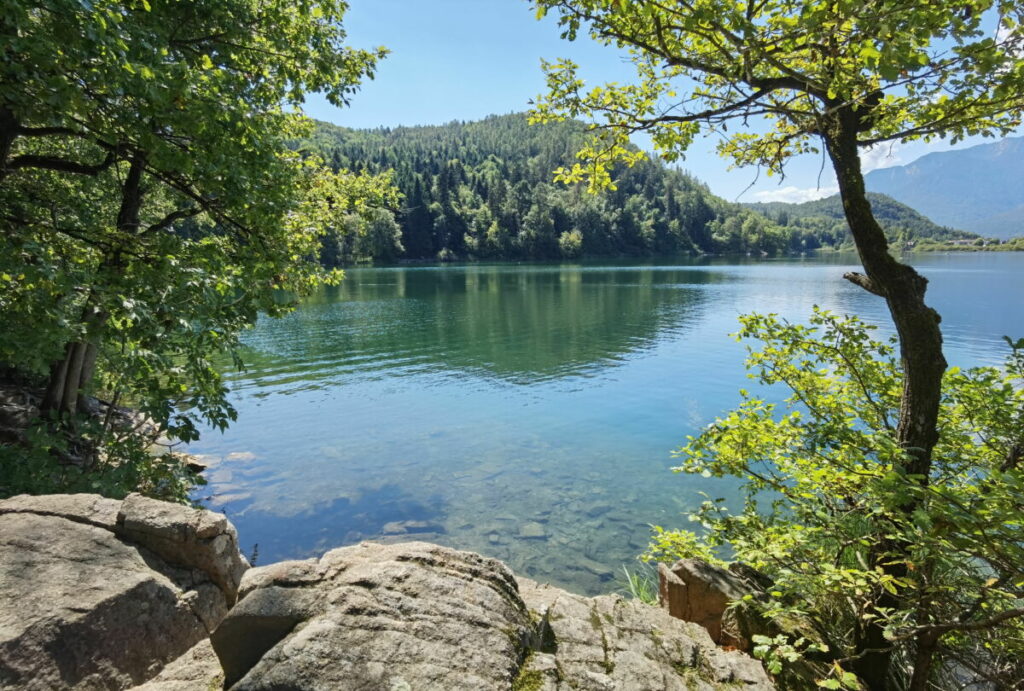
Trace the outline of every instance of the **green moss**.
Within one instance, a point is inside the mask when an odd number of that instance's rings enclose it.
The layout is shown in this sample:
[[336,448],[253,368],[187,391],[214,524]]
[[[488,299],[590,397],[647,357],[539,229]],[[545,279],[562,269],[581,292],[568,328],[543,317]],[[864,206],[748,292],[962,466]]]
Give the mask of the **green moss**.
[[511,691],[539,691],[543,685],[544,677],[543,672],[536,670],[528,669],[534,653],[531,649],[527,654],[523,661],[517,676],[512,682]]
[[540,671],[523,669],[512,684],[511,691],[539,691],[543,685],[544,676]]

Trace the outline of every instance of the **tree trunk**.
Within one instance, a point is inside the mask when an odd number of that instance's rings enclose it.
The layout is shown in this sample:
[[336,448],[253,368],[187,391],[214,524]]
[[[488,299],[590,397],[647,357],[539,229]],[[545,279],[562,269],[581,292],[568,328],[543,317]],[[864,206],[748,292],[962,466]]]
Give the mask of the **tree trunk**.
[[7,164],[18,130],[18,120],[12,111],[5,107],[0,106],[0,182],[7,175]]
[[[80,340],[67,344],[64,359],[53,364],[42,407],[43,412],[56,412],[61,418],[70,419],[85,408],[87,401],[85,394],[93,377],[103,328],[109,313],[94,306],[94,294],[91,290],[82,314],[82,322],[85,326],[85,336]],[[131,163],[123,184],[121,203],[116,221],[117,228],[126,235],[126,240],[138,232],[140,211],[144,195],[142,181],[146,163],[145,153],[137,152],[131,157]],[[104,256],[99,269],[100,273],[118,271],[121,260],[116,252],[113,256]]]
[[84,389],[88,382],[83,382],[81,378],[87,345],[85,342],[77,342],[70,345],[67,365],[65,369],[66,376],[63,388],[63,394],[60,402],[59,413],[68,420],[78,412],[77,405],[78,400],[83,394]]
[[65,346],[65,356],[52,364],[48,381],[41,406],[42,412],[58,412],[63,396],[64,388],[67,376],[67,372],[74,344],[70,343]]
[[41,408],[43,412],[50,413],[69,420],[85,408],[87,402],[85,394],[93,377],[104,324],[108,316],[106,312],[87,306],[83,311],[83,321],[86,326],[86,335],[80,340],[68,343],[65,347],[64,357],[52,365]]
[[[874,216],[866,194],[857,145],[859,115],[851,109],[842,109],[831,116],[823,137],[838,180],[844,210],[866,275],[847,274],[846,278],[875,294],[885,298],[899,338],[903,383],[897,438],[910,457],[904,469],[908,475],[915,475],[926,485],[931,468],[933,449],[938,440],[937,420],[941,398],[941,381],[947,365],[943,354],[939,315],[924,302],[927,280],[911,267],[895,260],[888,252],[888,242]],[[888,689],[893,646],[883,637],[884,628],[877,620],[857,623],[855,645],[860,656],[854,664],[854,670],[871,689]],[[906,549],[897,543],[878,544],[873,555],[888,574],[901,578],[906,572],[906,565],[899,563],[898,555]],[[900,606],[899,597],[883,592],[875,598],[873,609]],[[912,513],[917,502],[910,500],[901,510]],[[917,660],[918,665],[930,666],[930,660]]]
[[908,691],[927,691],[929,687],[929,680],[933,666],[934,657],[938,644],[939,636],[931,631],[917,635],[913,674],[908,687]]

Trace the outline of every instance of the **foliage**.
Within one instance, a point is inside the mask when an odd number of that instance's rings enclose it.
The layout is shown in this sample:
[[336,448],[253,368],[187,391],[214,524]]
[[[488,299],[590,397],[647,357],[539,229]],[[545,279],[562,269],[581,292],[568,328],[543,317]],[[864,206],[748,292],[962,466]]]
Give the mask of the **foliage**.
[[80,443],[84,440],[103,438],[103,452],[93,465],[86,467],[63,460],[69,455],[70,440],[67,435],[55,431],[41,421],[27,431],[27,443],[23,445],[0,445],[0,496],[5,497],[20,494],[71,493],[95,493],[114,498],[122,498],[131,492],[139,492],[158,499],[185,503],[189,502],[189,492],[197,485],[205,484],[204,479],[188,468],[186,456],[168,451],[155,452],[142,436],[130,434],[111,435],[98,420],[80,422],[74,442]]
[[661,526],[652,526],[652,539],[647,550],[640,558],[645,562],[665,562],[672,563],[680,559],[696,558],[718,566],[724,566],[725,562],[717,556],[715,550],[711,548],[693,532],[682,530],[667,530]]
[[[295,153],[287,144],[311,130],[298,109],[307,90],[323,91],[334,104],[343,105],[384,52],[347,49],[340,22],[348,5],[338,0],[295,3],[273,0],[100,2],[82,3],[72,0],[19,0],[7,4],[0,28],[4,50],[18,57],[0,62],[0,211],[5,219],[0,257],[0,316],[6,326],[0,344],[0,362],[36,376],[70,387],[60,410],[64,425],[83,436],[89,415],[77,416],[73,401],[94,392],[140,409],[175,439],[194,440],[201,422],[222,428],[235,416],[211,357],[234,350],[238,333],[254,323],[258,314],[282,315],[315,286],[341,278],[313,262],[326,231],[398,201],[388,176],[332,171],[316,158]],[[140,458],[133,451],[113,464],[124,472]]]
[[[585,130],[580,122],[558,122],[528,128],[525,116],[516,114],[465,123],[457,122],[441,126],[366,130],[350,130],[323,123],[297,146],[323,156],[333,167],[372,172],[392,171],[406,203],[397,218],[401,231],[401,240],[370,243],[326,246],[320,260],[329,267],[369,257],[385,260],[395,257],[433,259],[446,249],[446,256],[487,259],[547,259],[626,255],[639,256],[693,254],[752,253],[776,256],[822,248],[848,248],[852,245],[844,223],[831,213],[808,217],[796,206],[791,218],[770,206],[731,204],[713,195],[692,177],[647,158],[630,167],[614,167],[615,189],[588,196],[578,188],[551,184],[550,170],[572,164],[574,151],[584,144]],[[970,234],[939,228],[901,204],[889,200],[877,206],[880,219],[892,237],[975,238]]]
[[623,564],[622,568],[623,576],[620,589],[631,598],[650,605],[656,605],[658,601],[658,573],[645,564],[631,570]]
[[[628,140],[633,131],[646,130],[664,159],[675,161],[700,132],[715,134],[720,152],[740,165],[757,164],[777,175],[791,156],[814,151],[829,115],[847,109],[859,112],[858,142],[861,146],[950,135],[954,140],[973,134],[1009,133],[1019,124],[1024,90],[1024,8],[1010,0],[959,0],[929,7],[892,0],[865,5],[851,0],[811,4],[789,0],[737,3],[714,0],[685,0],[677,4],[646,0],[626,3],[615,0],[534,0],[539,17],[553,11],[570,41],[583,32],[600,42],[626,49],[637,73],[635,82],[608,84],[587,89],[572,60],[545,62],[549,90],[532,115],[538,121],[600,116],[577,162],[558,173],[566,181],[589,180],[596,189],[610,182],[608,167],[613,162],[637,163],[640,159]],[[732,120],[760,123],[758,131],[727,125]]]
[[[1024,535],[1021,518],[1024,501],[1024,339],[1015,343],[1006,368],[951,369],[946,373],[935,462],[926,483],[902,473],[904,454],[895,435],[902,385],[892,344],[872,340],[869,327],[854,318],[816,311],[809,326],[788,323],[768,314],[743,317],[739,336],[764,342],[747,360],[755,378],[765,386],[785,386],[791,393],[784,409],[746,391],[739,409],[716,421],[679,451],[681,472],[742,478],[745,498],[740,512],[709,500],[693,516],[707,531],[701,538],[687,531],[656,534],[652,554],[663,561],[692,555],[694,548],[712,550],[728,546],[737,559],[765,572],[775,584],[764,610],[771,616],[807,612],[827,631],[840,662],[852,655],[851,632],[864,619],[878,616],[904,670],[913,663],[916,636],[923,632],[936,636],[935,685],[951,688],[953,674],[1006,683],[1024,677]],[[882,544],[892,546],[886,557],[903,565],[902,576],[873,566],[869,555]],[[871,606],[878,591],[900,591],[902,606],[881,612]],[[909,514],[902,509],[912,499],[916,508]]]

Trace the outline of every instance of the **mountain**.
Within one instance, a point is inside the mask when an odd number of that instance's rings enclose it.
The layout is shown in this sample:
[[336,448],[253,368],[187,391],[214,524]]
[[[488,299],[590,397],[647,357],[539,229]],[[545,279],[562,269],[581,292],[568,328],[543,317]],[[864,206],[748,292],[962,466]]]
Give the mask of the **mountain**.
[[[875,216],[891,240],[904,244],[910,243],[919,244],[924,240],[939,243],[980,239],[975,234],[947,227],[940,226],[914,209],[886,195],[870,192],[868,196]],[[751,203],[744,206],[766,216],[778,225],[803,228],[821,233],[847,233],[847,225],[839,194],[822,199],[796,204],[781,202]]]
[[[454,122],[443,125],[355,130],[318,122],[312,137],[296,144],[299,148],[320,154],[333,168],[376,173],[390,170],[403,198],[401,209],[377,214],[369,223],[357,217],[325,241],[320,261],[331,266],[367,259],[553,259],[581,257],[745,253],[771,256],[852,244],[843,218],[825,213],[782,215],[721,200],[690,175],[652,159],[644,159],[631,168],[619,167],[612,172],[616,187],[593,196],[580,185],[568,186],[552,181],[555,168],[572,165],[585,133],[583,124],[571,121],[530,127],[524,114],[509,114],[472,122]],[[898,220],[890,232],[947,239],[962,236],[901,211],[882,221]]]
[[[333,167],[376,172],[391,170],[405,201],[396,219],[401,229],[401,257],[408,259],[494,258],[499,259],[551,259],[584,256],[639,256],[714,253],[729,251],[779,253],[803,249],[800,239],[771,226],[763,217],[713,196],[698,180],[649,159],[614,171],[616,189],[590,196],[581,185],[568,186],[552,181],[555,168],[572,165],[585,133],[583,124],[571,121],[530,127],[524,114],[512,114],[471,122],[453,122],[446,125],[353,130],[319,122],[312,138],[301,145],[319,152]],[[352,259],[345,247],[333,258]]]
[[875,170],[864,176],[869,190],[888,195],[916,209],[939,224],[965,229],[985,236],[1004,238],[1024,234],[1024,137],[1016,137],[960,150],[928,154],[907,165]]

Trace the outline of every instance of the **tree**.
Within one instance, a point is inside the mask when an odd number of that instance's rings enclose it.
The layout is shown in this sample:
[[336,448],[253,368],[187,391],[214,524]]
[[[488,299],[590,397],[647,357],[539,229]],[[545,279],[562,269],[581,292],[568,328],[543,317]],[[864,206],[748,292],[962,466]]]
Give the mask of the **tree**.
[[0,65],[0,192],[5,239],[0,260],[10,294],[0,307],[7,330],[0,345],[0,359],[24,370],[48,375],[44,411],[72,426],[101,369],[103,390],[136,405],[179,439],[194,439],[199,419],[222,427],[234,415],[210,356],[233,349],[240,331],[255,322],[257,314],[281,315],[295,303],[282,294],[300,295],[341,275],[324,273],[314,262],[322,234],[345,215],[396,202],[388,178],[329,171],[319,160],[290,150],[289,142],[310,132],[311,124],[298,111],[306,91],[323,91],[335,105],[343,105],[385,52],[347,49],[341,23],[347,4],[338,0],[296,3],[274,0],[94,2],[67,0],[18,0],[6,4],[0,28],[6,59]]
[[[866,273],[849,273],[845,278],[886,300],[899,337],[902,380],[900,411],[894,434],[904,454],[899,470],[926,486],[932,474],[945,363],[938,314],[925,303],[927,280],[911,267],[893,258],[865,193],[859,151],[888,142],[1010,132],[1020,124],[1024,105],[1024,8],[1009,0],[961,0],[933,5],[887,0],[865,4],[848,0],[809,3],[784,0],[732,3],[719,0],[640,1],[600,0],[534,0],[540,16],[555,11],[568,40],[584,30],[596,40],[628,49],[637,74],[636,83],[586,89],[568,59],[546,64],[549,92],[534,112],[534,121],[599,116],[589,144],[579,153],[584,163],[558,170],[558,178],[570,182],[588,178],[594,188],[610,184],[609,165],[614,162],[636,163],[642,155],[627,144],[631,133],[646,131],[664,158],[676,160],[701,130],[721,136],[719,151],[741,165],[757,165],[779,174],[789,157],[823,148],[836,174],[846,219]],[[903,593],[880,591],[869,616],[857,622],[854,669],[870,688],[886,688],[895,648],[885,638],[884,612],[902,606]],[[895,579],[905,578],[907,544],[882,536],[868,560]],[[910,688],[926,688],[932,642],[923,633],[916,642],[920,656]],[[900,509],[912,516],[919,500],[909,496]],[[763,123],[763,133],[742,127],[750,121]]]
[[[785,621],[812,614],[829,649],[816,651],[800,644],[794,652],[831,663],[822,685],[838,688],[846,668],[862,653],[850,635],[863,617],[874,617],[878,592],[899,593],[899,604],[881,615],[899,686],[911,684],[907,671],[938,689],[969,687],[968,681],[1010,688],[1024,676],[1024,606],[1024,537],[1021,526],[1024,480],[1024,341],[1015,343],[1006,368],[951,369],[945,374],[939,435],[928,485],[905,472],[905,453],[895,433],[902,388],[893,344],[872,339],[871,328],[856,320],[816,311],[809,326],[792,324],[770,315],[743,316],[740,338],[761,342],[746,361],[759,384],[784,386],[791,392],[784,409],[746,391],[739,409],[715,421],[676,454],[682,459],[677,471],[744,478],[742,510],[734,514],[720,501],[706,501],[693,517],[708,528],[702,540],[684,532],[658,531],[649,558],[673,560],[686,552],[729,545],[740,560],[770,576],[772,585],[761,607],[768,616]],[[874,542],[880,535],[907,547],[900,557],[908,570],[898,576],[872,563]],[[770,664],[776,649],[794,644],[784,640],[760,640]],[[912,514],[904,510],[910,500],[916,505]]]

